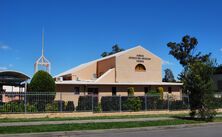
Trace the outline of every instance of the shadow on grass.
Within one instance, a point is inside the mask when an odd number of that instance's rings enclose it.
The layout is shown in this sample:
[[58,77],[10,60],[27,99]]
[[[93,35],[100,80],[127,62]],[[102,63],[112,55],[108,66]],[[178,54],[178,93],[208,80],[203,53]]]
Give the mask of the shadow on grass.
[[194,117],[186,116],[172,116],[172,118],[183,120],[188,120],[197,121],[201,122],[199,121],[204,122],[212,122],[212,119],[206,119]]

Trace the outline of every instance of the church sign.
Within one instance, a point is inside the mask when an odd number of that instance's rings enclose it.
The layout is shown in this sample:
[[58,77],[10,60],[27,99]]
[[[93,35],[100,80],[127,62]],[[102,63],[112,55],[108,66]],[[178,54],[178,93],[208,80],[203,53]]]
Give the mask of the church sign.
[[151,58],[145,57],[145,56],[141,54],[137,54],[137,55],[133,57],[134,56],[130,56],[129,59],[132,59],[137,61],[138,62],[142,62],[142,63],[146,60],[151,60]]

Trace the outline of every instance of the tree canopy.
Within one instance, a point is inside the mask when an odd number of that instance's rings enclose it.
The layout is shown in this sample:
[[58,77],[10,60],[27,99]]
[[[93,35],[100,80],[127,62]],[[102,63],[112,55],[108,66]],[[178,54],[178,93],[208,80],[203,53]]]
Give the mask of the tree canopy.
[[30,92],[55,92],[55,82],[51,75],[45,71],[39,70],[41,71],[36,72],[33,77],[31,81],[29,87],[30,85]]
[[168,68],[164,70],[165,74],[164,79],[163,77],[163,82],[176,82],[175,78],[174,77],[173,73],[171,69]]
[[55,90],[55,82],[51,75],[45,71],[39,70],[41,71],[36,72],[33,77],[30,83],[29,88],[29,92],[27,96],[27,101],[32,104],[36,104],[38,111],[45,111],[45,108],[48,103],[52,103],[54,101],[56,93]]
[[195,50],[198,44],[198,40],[194,37],[189,37],[191,36],[187,35],[183,37],[181,42],[179,43],[173,42],[169,42],[167,45],[170,49],[169,55],[170,54],[176,58],[180,63],[182,66],[186,66],[190,63],[192,63],[196,61],[202,61],[204,62],[208,60],[211,54],[211,53],[202,55],[204,54],[200,53],[202,52],[195,53]]
[[125,50],[121,48],[117,45],[119,44],[114,44],[116,45],[112,46],[112,51],[110,52],[103,52],[101,55],[101,57],[105,57],[119,52],[123,51]]
[[214,93],[212,89],[213,84],[212,81],[212,76],[214,72],[214,67],[215,63],[211,58],[211,53],[207,54],[202,54],[201,52],[195,53],[197,45],[198,45],[198,41],[195,37],[191,37],[187,35],[182,38],[182,41],[179,43],[174,42],[170,42],[166,45],[170,48],[170,50],[169,54],[175,57],[180,63],[184,68],[183,72],[180,75],[180,79],[184,84],[184,92],[189,94],[190,102],[190,107],[191,113],[189,114],[193,117],[196,115],[200,116],[200,118],[209,120],[213,118],[215,114],[214,106]]

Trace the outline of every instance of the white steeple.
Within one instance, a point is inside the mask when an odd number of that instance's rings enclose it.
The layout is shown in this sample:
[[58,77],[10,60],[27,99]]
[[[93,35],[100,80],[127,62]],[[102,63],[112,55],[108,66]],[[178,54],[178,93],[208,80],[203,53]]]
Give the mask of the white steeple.
[[42,30],[42,54],[40,58],[36,61],[34,65],[35,73],[39,70],[39,66],[41,66],[45,67],[45,71],[47,71],[50,75],[51,71],[51,63],[45,58],[44,53],[44,30]]

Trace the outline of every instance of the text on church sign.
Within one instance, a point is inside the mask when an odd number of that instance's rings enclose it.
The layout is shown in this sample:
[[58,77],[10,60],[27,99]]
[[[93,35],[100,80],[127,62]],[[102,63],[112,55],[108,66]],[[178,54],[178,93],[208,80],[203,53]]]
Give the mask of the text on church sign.
[[146,60],[151,60],[151,58],[145,57],[145,56],[141,54],[137,54],[137,55],[133,57],[134,56],[130,56],[129,59],[133,59],[137,61],[138,62],[144,62]]

